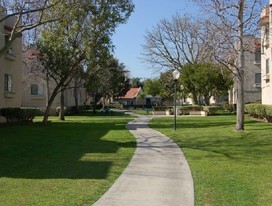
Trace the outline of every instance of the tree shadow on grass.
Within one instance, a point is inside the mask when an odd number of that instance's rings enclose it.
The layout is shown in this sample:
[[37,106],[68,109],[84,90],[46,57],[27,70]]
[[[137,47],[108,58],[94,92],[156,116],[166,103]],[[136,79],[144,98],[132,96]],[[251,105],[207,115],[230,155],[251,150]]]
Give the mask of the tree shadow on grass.
[[245,140],[237,139],[221,139],[223,140],[210,139],[209,141],[199,140],[196,136],[196,138],[187,139],[186,141],[179,142],[179,146],[183,149],[190,149],[207,152],[205,156],[202,152],[200,156],[195,157],[196,160],[204,159],[208,157],[211,158],[225,157],[232,160],[237,161],[248,162],[258,164],[259,160],[266,161],[272,161],[271,152],[271,141],[265,140],[249,139]]
[[[271,152],[272,148],[272,141],[271,137],[272,125],[265,123],[252,120],[246,120],[245,125],[246,130],[243,132],[236,132],[234,128],[235,126],[235,119],[224,119],[224,121],[215,118],[213,119],[206,119],[209,121],[205,121],[197,119],[180,119],[176,127],[180,129],[176,131],[187,135],[183,136],[173,134],[173,140],[183,149],[188,149],[205,152],[200,155],[192,156],[193,159],[199,160],[207,158],[220,158],[221,157],[230,159],[234,161],[245,162],[253,164],[258,164],[264,161],[271,162],[272,160]],[[165,122],[157,122],[159,123],[151,124],[152,128],[160,130],[160,129],[169,128],[169,124],[162,124]]]
[[[181,118],[177,119],[176,126],[177,128],[184,129],[190,129],[190,128],[194,129],[202,128],[219,127],[224,126],[224,127],[233,125],[234,128],[235,122],[236,121],[223,121],[225,122],[219,121],[210,121],[208,118],[210,117],[200,117],[201,119],[200,121],[199,117],[188,117],[190,118],[185,118],[187,119]],[[150,124],[151,127],[155,129],[165,128],[169,128],[173,126],[173,121],[165,118],[166,119],[161,119],[162,121],[158,123],[154,123]]]
[[116,153],[121,148],[128,147],[135,148],[136,143],[130,140],[118,140],[114,141],[114,137],[108,140],[102,138],[111,130],[123,130],[125,123],[121,124],[103,123],[73,123],[66,122],[64,123],[52,123],[45,127],[37,124],[16,126],[14,127],[1,128],[0,147],[0,177],[39,179],[65,178],[72,179],[99,179],[106,178],[113,163],[111,158],[103,158],[106,156],[117,158]]

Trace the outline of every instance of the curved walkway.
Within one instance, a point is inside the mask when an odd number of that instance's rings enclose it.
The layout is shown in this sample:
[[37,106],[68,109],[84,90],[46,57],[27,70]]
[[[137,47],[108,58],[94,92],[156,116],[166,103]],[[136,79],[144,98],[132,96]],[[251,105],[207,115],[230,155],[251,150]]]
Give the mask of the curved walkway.
[[137,138],[137,147],[134,156],[126,169],[113,185],[93,206],[194,206],[194,194],[193,181],[190,169],[186,160],[180,148],[170,139],[164,135],[147,127],[147,123],[153,118],[148,116],[140,116],[129,123],[127,127],[132,134]]

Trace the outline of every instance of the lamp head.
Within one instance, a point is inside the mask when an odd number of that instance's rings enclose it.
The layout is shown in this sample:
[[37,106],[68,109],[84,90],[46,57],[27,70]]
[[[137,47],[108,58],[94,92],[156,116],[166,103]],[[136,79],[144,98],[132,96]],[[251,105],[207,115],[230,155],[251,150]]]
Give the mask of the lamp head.
[[180,76],[180,72],[176,69],[175,69],[172,74],[173,74],[173,78],[175,81],[178,80],[179,76]]

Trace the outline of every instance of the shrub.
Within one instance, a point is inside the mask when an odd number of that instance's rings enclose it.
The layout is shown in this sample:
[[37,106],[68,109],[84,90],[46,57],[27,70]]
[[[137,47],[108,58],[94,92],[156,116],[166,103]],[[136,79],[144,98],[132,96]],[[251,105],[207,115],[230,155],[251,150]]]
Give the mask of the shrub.
[[220,109],[222,108],[219,106],[204,106],[203,109],[205,111],[209,114],[207,115],[213,115]]
[[191,105],[186,107],[189,109],[187,110],[192,111],[203,111],[203,106],[195,105]]
[[236,112],[236,104],[230,104],[227,102],[223,105],[223,109],[227,111],[234,112]]
[[[77,107],[75,106],[70,106],[64,107],[64,115],[67,116],[72,115],[79,114],[89,109],[90,107],[91,106],[81,105]],[[60,106],[56,107],[56,115],[59,115],[60,110]]]
[[272,105],[253,104],[249,104],[245,105],[245,112],[249,114],[251,116],[255,118],[264,119],[265,119],[269,122],[272,122]]
[[261,118],[261,119],[265,118],[266,114],[266,109],[264,105],[258,104],[248,104],[246,105],[245,106],[245,113],[247,113],[251,116],[255,118]]
[[32,108],[3,108],[1,109],[0,110],[0,114],[5,117],[6,117],[8,123],[9,122],[32,122],[35,116],[39,115],[42,112],[38,109]]
[[188,106],[184,106],[180,107],[180,114],[183,115],[189,115],[190,110],[189,110]]
[[152,107],[153,111],[167,111],[165,110],[171,107],[163,106],[154,106]]
[[265,105],[266,111],[266,117],[265,117],[267,121],[271,123],[272,121],[272,105]]

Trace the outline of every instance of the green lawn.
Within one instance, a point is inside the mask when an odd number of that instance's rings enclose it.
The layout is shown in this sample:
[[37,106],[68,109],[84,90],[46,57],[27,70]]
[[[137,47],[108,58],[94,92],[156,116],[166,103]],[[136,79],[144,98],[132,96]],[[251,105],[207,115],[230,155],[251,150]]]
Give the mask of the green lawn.
[[141,109],[135,109],[130,111],[136,114],[143,115],[152,115],[152,109],[145,109],[147,110]]
[[28,125],[0,126],[0,205],[6,206],[43,205],[91,205],[111,186],[127,165],[135,151],[136,143],[134,138],[125,128],[126,123],[131,120],[131,117],[125,116],[77,116],[73,117],[66,117],[66,122],[59,122],[55,118],[51,119],[52,122],[45,127],[38,123]]
[[235,116],[231,115],[227,116],[191,117],[179,117],[177,120],[177,130],[173,131],[173,118],[154,118],[150,123],[150,127],[160,131],[173,139],[182,149],[188,161],[193,174],[196,206],[210,205],[213,206],[253,206],[257,205],[262,206],[271,206],[272,200],[272,125],[267,123],[254,121],[246,117],[245,132],[237,132],[234,130],[235,122]]

